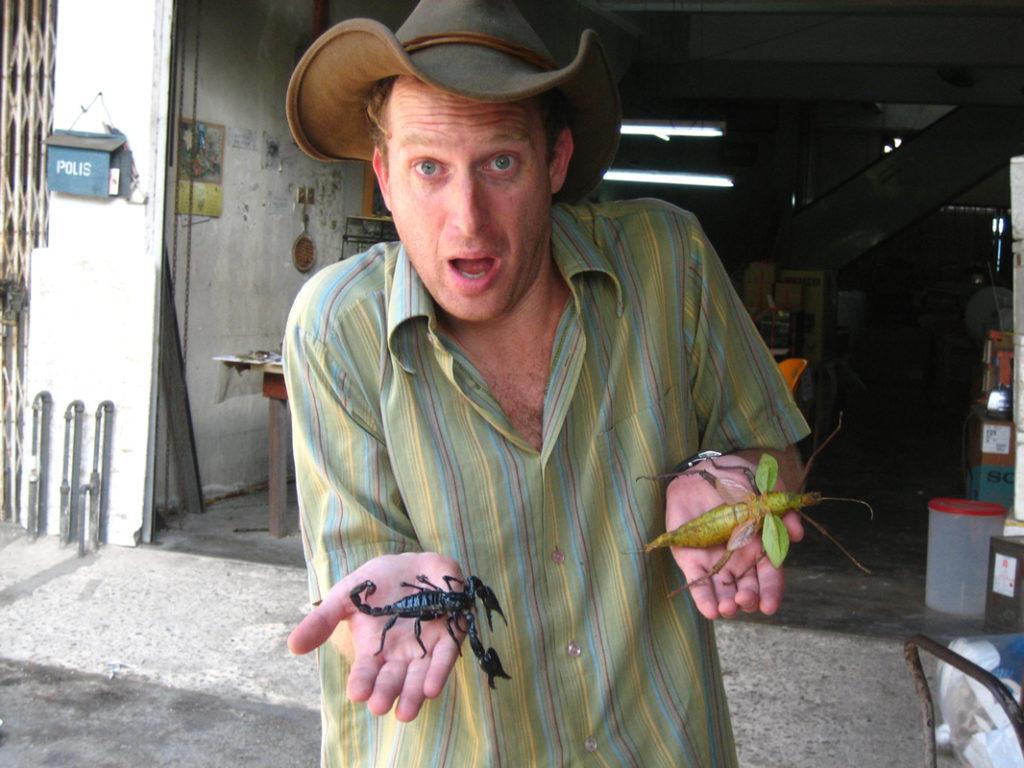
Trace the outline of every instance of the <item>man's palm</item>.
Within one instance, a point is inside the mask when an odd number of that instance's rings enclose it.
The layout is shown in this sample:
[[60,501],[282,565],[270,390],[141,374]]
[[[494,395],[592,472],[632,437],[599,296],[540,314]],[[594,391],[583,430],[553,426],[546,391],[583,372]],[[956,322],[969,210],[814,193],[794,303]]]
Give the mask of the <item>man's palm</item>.
[[[399,618],[387,632],[382,650],[381,635],[391,616],[370,616],[358,610],[350,597],[352,590],[369,580],[377,587],[370,595],[366,589],[359,595],[364,604],[374,608],[383,608],[417,592],[401,582],[417,584],[417,576],[424,575],[435,585],[443,585],[445,575],[461,578],[461,570],[453,559],[434,553],[408,553],[400,555],[385,555],[369,561],[336,584],[322,603],[293,632],[289,642],[293,652],[305,653],[325,642],[341,621],[348,620],[354,651],[347,687],[347,695],[353,701],[366,703],[371,712],[379,715],[388,712],[397,700],[396,718],[408,722],[416,717],[425,699],[439,695],[459,655],[459,644],[451,640],[445,618],[421,622],[420,645],[415,634],[415,618]],[[462,633],[457,631],[456,636],[461,643]]]

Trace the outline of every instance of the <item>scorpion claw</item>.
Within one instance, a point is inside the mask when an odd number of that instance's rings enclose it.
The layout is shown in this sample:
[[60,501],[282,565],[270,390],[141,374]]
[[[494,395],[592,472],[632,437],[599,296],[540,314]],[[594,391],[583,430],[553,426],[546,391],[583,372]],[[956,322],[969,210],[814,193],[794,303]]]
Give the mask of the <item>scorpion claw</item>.
[[503,668],[497,653],[494,648],[489,648],[484,655],[480,657],[480,663],[481,667],[488,676],[488,683],[490,688],[495,689],[494,678],[499,677],[506,679],[512,679]]
[[507,626],[508,622],[493,591],[488,587],[481,584],[477,588],[476,593],[483,603],[486,610],[489,628],[493,630],[492,616],[492,612],[497,612],[501,617]]

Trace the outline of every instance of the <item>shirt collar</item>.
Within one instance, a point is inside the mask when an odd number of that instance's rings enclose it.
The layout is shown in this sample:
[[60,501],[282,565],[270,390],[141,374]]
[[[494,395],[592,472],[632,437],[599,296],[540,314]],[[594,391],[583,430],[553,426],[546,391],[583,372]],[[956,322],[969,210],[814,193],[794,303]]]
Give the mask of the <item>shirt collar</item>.
[[[595,215],[591,206],[571,206],[559,204],[552,208],[552,254],[557,266],[569,285],[578,305],[579,297],[576,287],[576,278],[590,273],[603,274],[610,280],[615,290],[617,316],[623,314],[623,294],[618,276],[600,242]],[[413,372],[412,358],[413,354],[411,328],[415,319],[425,319],[430,333],[436,333],[436,313],[433,300],[411,263],[403,244],[399,246],[392,279],[388,308],[388,347],[406,372]]]
[[[432,330],[436,327],[436,316],[433,300],[411,263],[403,245],[399,245],[393,274],[387,313],[387,329],[389,350],[406,372],[415,372],[412,363],[413,350],[411,344],[413,335],[406,331],[414,325],[411,321],[419,318],[426,320],[428,328]],[[404,325],[408,327],[399,332]]]
[[552,208],[552,252],[556,263],[575,294],[575,277],[590,273],[602,274],[610,280],[615,291],[617,316],[621,317],[624,309],[623,293],[617,272],[607,253],[608,247],[604,242],[604,233],[599,230],[597,218],[593,208],[588,205],[573,206],[559,204]]

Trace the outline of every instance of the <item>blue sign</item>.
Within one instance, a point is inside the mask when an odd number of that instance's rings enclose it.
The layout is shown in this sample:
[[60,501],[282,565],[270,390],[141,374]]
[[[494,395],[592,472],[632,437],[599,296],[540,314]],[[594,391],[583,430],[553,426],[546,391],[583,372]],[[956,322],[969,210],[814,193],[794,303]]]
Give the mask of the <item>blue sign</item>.
[[[47,166],[47,186],[51,191],[105,198],[119,194],[122,186],[121,172],[128,154],[124,147],[127,138],[120,134],[101,134],[67,131],[56,131],[45,141],[48,147]],[[129,179],[124,180],[126,188]]]

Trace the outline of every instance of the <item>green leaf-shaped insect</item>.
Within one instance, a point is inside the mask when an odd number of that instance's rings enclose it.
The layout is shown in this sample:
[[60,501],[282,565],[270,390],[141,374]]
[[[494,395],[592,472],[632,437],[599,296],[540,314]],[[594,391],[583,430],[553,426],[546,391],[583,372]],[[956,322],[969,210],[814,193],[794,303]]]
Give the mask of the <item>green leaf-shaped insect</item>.
[[[747,544],[760,532],[765,554],[775,567],[780,567],[788,554],[790,539],[781,517],[789,511],[795,511],[832,541],[865,573],[870,572],[862,565],[820,525],[800,511],[805,507],[819,503],[824,498],[817,492],[800,493],[774,490],[778,476],[778,463],[771,454],[761,454],[755,473],[744,467],[732,467],[747,476],[749,488],[744,488],[735,482],[699,469],[694,471],[716,487],[724,498],[734,500],[722,504],[656,538],[645,547],[646,552],[665,546],[688,547],[709,547],[725,544],[725,552],[706,575],[687,584],[686,589],[708,580],[722,569],[735,551]],[[711,463],[718,469],[729,469],[728,465]],[[870,508],[865,502],[854,499],[843,499],[864,504]]]

